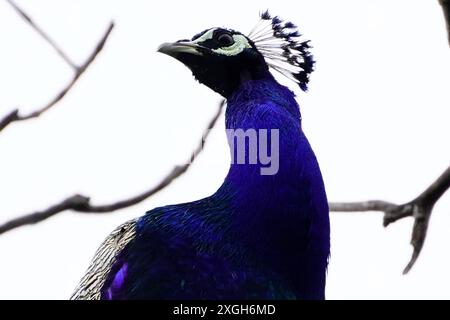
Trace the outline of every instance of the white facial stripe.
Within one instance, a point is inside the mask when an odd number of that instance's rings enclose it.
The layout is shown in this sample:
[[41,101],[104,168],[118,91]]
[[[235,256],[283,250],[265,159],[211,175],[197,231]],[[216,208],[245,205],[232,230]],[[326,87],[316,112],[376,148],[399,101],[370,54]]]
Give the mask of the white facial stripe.
[[193,43],[197,44],[213,38],[213,32],[219,28],[213,28],[207,31],[201,36],[192,42]]
[[234,44],[228,47],[219,48],[211,51],[216,53],[225,55],[230,56],[234,56],[240,53],[245,49],[248,48],[252,48],[247,39],[242,35],[237,34],[239,35],[233,35],[234,43]]
[[[234,56],[240,53],[247,48],[252,48],[247,39],[247,38],[242,35],[238,34],[233,35],[234,43],[233,45],[212,50],[212,51],[216,53],[228,56]],[[204,33],[204,34],[195,40],[190,43],[194,44],[198,44],[204,42],[208,40],[213,39],[214,32],[220,28],[212,28]]]

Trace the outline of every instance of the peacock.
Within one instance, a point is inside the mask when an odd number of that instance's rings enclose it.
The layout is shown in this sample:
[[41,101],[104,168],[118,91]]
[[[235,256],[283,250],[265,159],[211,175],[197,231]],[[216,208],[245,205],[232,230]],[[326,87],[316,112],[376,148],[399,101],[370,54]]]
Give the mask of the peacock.
[[228,28],[208,28],[191,39],[162,44],[157,51],[179,60],[190,69],[196,80],[218,93],[226,99],[225,123],[231,155],[231,164],[223,183],[215,193],[201,200],[155,208],[140,217],[124,223],[110,234],[97,251],[92,262],[71,299],[150,299],[154,300],[243,299],[325,299],[326,276],[330,251],[330,234],[329,211],[324,183],[317,159],[302,129],[302,117],[294,92],[276,80],[271,71],[278,72],[296,83],[305,92],[315,63],[310,50],[310,41],[304,41],[295,25],[265,11],[254,29],[247,35]]

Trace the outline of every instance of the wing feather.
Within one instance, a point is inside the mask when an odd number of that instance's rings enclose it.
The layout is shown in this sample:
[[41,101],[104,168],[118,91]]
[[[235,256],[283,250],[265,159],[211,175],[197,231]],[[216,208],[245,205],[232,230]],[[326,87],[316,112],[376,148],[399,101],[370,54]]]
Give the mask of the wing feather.
[[136,231],[136,225],[137,219],[133,219],[121,225],[117,228],[108,236],[97,250],[91,263],[82,279],[72,295],[70,300],[99,300],[101,297],[101,290],[105,282],[117,256],[130,241],[134,239]]

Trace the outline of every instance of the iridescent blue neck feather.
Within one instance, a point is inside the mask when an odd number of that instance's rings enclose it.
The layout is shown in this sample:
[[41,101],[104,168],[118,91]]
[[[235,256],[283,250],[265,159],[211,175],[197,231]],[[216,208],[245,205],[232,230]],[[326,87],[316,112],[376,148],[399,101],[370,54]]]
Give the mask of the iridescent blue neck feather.
[[315,156],[302,130],[300,110],[292,91],[276,82],[270,74],[264,79],[244,83],[228,100],[226,116],[226,127],[232,129],[240,128],[247,129],[279,129],[279,171],[275,176],[261,175],[258,166],[237,164],[232,165],[223,185],[215,196],[220,197],[229,197],[234,215],[232,228],[258,258],[263,263],[269,263],[292,281],[298,298],[324,298],[325,276],[329,252],[329,221],[327,200],[320,170]]

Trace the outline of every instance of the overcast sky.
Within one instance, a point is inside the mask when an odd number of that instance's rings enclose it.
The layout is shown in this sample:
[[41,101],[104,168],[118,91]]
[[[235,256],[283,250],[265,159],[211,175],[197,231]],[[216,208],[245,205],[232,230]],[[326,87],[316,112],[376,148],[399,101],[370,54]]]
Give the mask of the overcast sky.
[[[154,185],[176,164],[185,159],[197,142],[220,100],[218,95],[194,81],[189,71],[180,63],[155,51],[160,43],[187,38],[209,27],[224,26],[247,33],[258,20],[258,12],[266,8],[299,25],[304,35],[312,41],[317,64],[308,93],[302,93],[291,83],[283,81],[297,92],[303,116],[303,125],[320,162],[330,201],[381,199],[401,203],[414,198],[450,164],[450,113],[449,108],[450,58],[443,17],[438,1],[418,0],[386,0],[208,1],[188,1],[24,0],[18,2],[64,49],[73,60],[81,64],[113,18],[117,25],[105,49],[69,95],[52,110],[39,119],[11,125],[0,134],[0,223],[21,214],[46,207],[74,193],[89,195],[94,203],[99,204],[128,197]],[[67,212],[38,225],[22,228],[0,236],[0,298],[65,299],[69,297],[104,237],[119,224],[157,206],[195,200],[213,194],[226,176],[229,158],[222,116],[205,149],[190,171],[163,192],[139,205],[113,214],[92,216]],[[409,243],[412,221],[408,218],[384,230],[380,213],[331,213],[332,248],[327,289],[328,299],[347,299],[450,298],[450,253],[450,195],[446,195],[435,207],[423,253],[409,276],[400,275],[412,252]],[[0,116],[18,105],[25,114],[44,104],[71,79],[71,70],[55,53],[5,2],[0,1]]]

